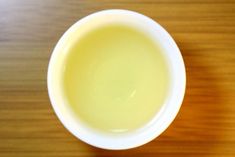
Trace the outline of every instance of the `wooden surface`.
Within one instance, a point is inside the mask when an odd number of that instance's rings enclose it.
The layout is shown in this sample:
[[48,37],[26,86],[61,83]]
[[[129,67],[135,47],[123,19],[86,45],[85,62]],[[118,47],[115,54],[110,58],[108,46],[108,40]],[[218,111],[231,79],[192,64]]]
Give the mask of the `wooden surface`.
[[[235,29],[235,1],[224,0],[218,1],[202,0],[198,1],[174,0],[118,0],[114,1],[108,0],[99,1],[91,0],[17,0],[0,0],[0,153],[0,157],[19,156],[25,157],[30,156],[55,156],[79,156],[87,157],[94,156],[124,156],[128,157],[149,156],[201,156],[205,157],[218,156],[235,156]],[[49,58],[56,43],[66,29],[79,19],[93,12],[110,8],[120,8],[133,10],[144,14],[154,19],[167,29],[177,42],[184,58],[187,71],[187,90],[181,110],[171,126],[159,137],[151,142],[138,148],[124,151],[109,151],[95,148],[84,143],[77,139],[66,130],[55,115],[50,104],[47,92],[46,75]]]

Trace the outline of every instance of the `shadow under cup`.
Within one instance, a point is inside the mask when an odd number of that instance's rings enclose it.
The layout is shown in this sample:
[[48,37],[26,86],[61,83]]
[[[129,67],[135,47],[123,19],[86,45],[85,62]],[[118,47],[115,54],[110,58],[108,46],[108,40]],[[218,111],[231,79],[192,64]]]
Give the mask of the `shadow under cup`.
[[48,70],[48,89],[51,102],[54,109],[57,115],[65,127],[74,135],[85,142],[94,146],[107,149],[126,149],[136,147],[145,144],[159,135],[168,127],[175,117],[181,105],[184,94],[185,86],[185,71],[184,64],[179,49],[169,34],[158,24],[149,18],[145,16],[135,12],[124,10],[105,10],[90,15],[82,19],[69,28],[59,41],[56,46],[51,57]]

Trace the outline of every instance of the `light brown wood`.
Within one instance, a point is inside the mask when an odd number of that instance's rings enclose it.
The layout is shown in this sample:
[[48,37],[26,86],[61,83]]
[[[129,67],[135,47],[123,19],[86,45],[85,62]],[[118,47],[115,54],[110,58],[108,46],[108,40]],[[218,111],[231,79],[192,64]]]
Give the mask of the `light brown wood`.
[[[224,156],[235,156],[235,30],[235,1],[225,0],[194,0],[190,1],[182,0],[139,0],[135,1],[127,0],[105,0],[101,1],[91,0],[70,0],[66,1],[58,0],[0,0],[0,156],[8,157],[13,156],[20,156],[24,157],[31,156],[64,156],[125,156],[129,157],[138,156],[203,156],[207,157]],[[182,52],[187,71],[187,90],[181,110],[171,126],[159,137],[151,142],[138,148],[124,151],[109,151],[95,148],[84,143],[77,139],[66,130],[55,115],[50,104],[47,92],[46,79],[47,67],[52,50],[59,38],[68,27],[81,18],[96,11],[111,8],[121,8],[137,11],[151,17],[165,27],[174,38]]]

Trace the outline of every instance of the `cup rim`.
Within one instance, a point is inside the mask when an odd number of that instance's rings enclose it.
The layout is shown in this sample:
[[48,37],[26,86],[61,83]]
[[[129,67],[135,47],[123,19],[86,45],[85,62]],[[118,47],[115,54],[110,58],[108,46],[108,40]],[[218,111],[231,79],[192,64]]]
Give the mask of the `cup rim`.
[[[186,84],[186,75],[184,62],[182,56],[178,47],[173,39],[167,31],[159,24],[150,18],[146,16],[136,12],[127,10],[119,9],[110,9],[108,10],[104,10],[93,13],[85,17],[78,21],[69,28],[62,36],[56,45],[53,51],[49,62],[47,76],[47,84],[49,97],[53,108],[57,116],[64,126],[68,130],[75,136],[84,142],[99,148],[115,150],[119,150],[128,149],[140,146],[152,140],[161,134],[172,122],[175,118],[181,106],[185,92]],[[170,53],[166,50],[167,55],[167,59],[169,60],[172,67],[173,82],[173,86],[171,91],[171,95],[165,106],[151,122],[151,125],[150,125],[136,133],[126,135],[119,137],[120,136],[114,137],[97,133],[75,122],[73,114],[64,108],[59,105],[65,105],[62,100],[63,98],[56,93],[54,80],[53,73],[55,67],[56,61],[58,58],[60,49],[69,35],[74,31],[80,28],[82,24],[83,24],[90,20],[101,18],[105,16],[117,16],[120,15],[124,18],[131,18],[142,21],[143,24],[156,31],[160,34],[163,42],[167,43],[166,48],[172,52]]]

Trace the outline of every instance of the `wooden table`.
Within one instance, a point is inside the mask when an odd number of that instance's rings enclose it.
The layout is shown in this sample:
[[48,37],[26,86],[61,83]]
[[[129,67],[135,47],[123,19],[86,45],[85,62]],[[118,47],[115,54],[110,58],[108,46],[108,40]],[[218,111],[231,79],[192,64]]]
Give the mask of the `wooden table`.
[[[94,156],[125,156],[129,157],[146,156],[201,156],[205,157],[218,156],[235,156],[235,29],[235,1],[225,0],[174,0],[105,0],[101,1],[95,0],[70,0],[66,1],[60,0],[0,0],[0,156],[4,157],[15,156],[27,157],[48,156],[58,157],[75,156],[87,157]],[[186,64],[187,76],[187,90],[181,110],[171,126],[159,137],[146,145],[134,149],[122,151],[109,151],[95,148],[84,143],[77,139],[64,128],[56,116],[50,104],[47,92],[46,80],[48,61],[54,46],[65,30],[79,19],[91,13],[104,9],[121,8],[137,11],[151,17],[165,27],[174,38],[179,46]]]

